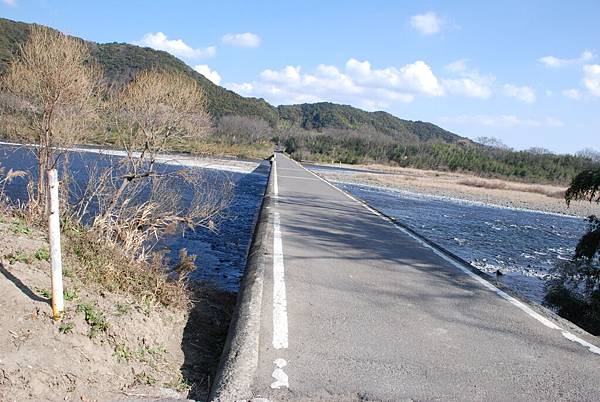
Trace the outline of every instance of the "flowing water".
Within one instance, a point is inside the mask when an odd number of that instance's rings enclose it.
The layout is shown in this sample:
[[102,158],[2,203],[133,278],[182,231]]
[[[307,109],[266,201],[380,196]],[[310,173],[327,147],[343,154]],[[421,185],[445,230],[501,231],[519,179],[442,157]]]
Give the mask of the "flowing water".
[[[337,182],[338,186],[406,225],[437,244],[467,261],[480,270],[493,276],[520,294],[538,303],[543,302],[545,282],[552,276],[552,270],[560,261],[570,259],[578,241],[587,228],[584,218],[526,210],[511,209],[445,197],[419,194],[413,192],[366,185],[359,185]],[[309,168],[316,172],[350,173],[345,167],[315,166]],[[505,275],[497,276],[497,270]]]
[[505,208],[441,197],[425,195],[376,187],[337,183],[340,187],[385,213],[399,220],[430,240],[471,263],[474,267],[495,277],[498,270],[505,275],[497,276],[499,280],[520,294],[538,303],[543,300],[545,283],[551,276],[551,269],[562,260],[568,260],[572,255],[578,240],[585,232],[587,227],[584,219],[570,216]]
[[[176,261],[180,248],[186,248],[189,254],[195,254],[197,269],[191,274],[192,278],[218,290],[237,291],[245,267],[247,251],[252,237],[255,219],[257,215],[268,178],[269,168],[268,162],[256,163],[256,169],[247,173],[242,173],[234,166],[228,167],[226,163],[219,169],[211,169],[195,167],[184,167],[203,175],[206,184],[218,188],[226,182],[231,182],[233,190],[231,202],[217,222],[215,232],[202,227],[187,230],[184,234],[166,236],[155,249],[164,249],[172,260]],[[73,187],[86,183],[89,172],[89,167],[95,164],[101,167],[114,163],[120,156],[101,154],[90,152],[78,152],[69,155],[70,167],[74,180]],[[34,177],[36,163],[33,153],[27,148],[4,145],[0,145],[0,165],[6,169],[23,170],[31,172]],[[18,178],[4,188],[6,195],[14,202],[27,200],[27,178]],[[179,166],[161,164],[158,169],[165,172],[183,168]]]

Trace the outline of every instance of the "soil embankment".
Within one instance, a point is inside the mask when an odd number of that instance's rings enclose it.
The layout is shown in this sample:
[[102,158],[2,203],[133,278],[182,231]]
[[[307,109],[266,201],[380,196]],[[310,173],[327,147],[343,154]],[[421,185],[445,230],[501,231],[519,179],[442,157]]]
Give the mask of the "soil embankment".
[[4,312],[0,325],[0,401],[17,400],[80,400],[84,401],[132,399],[177,398],[204,398],[207,394],[218,363],[235,300],[235,294],[196,289],[191,308],[174,306],[166,307],[157,303],[144,303],[122,292],[110,292],[89,284],[84,285],[77,276],[76,260],[66,253],[64,266],[66,310],[61,321],[52,321],[50,305],[50,270],[47,251],[48,247],[44,232],[4,213],[0,220],[0,308]]

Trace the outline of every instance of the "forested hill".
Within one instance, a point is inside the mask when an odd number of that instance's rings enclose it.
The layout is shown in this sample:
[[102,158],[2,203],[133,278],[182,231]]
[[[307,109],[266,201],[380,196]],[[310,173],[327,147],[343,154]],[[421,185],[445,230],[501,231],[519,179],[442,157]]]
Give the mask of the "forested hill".
[[[99,44],[92,42],[86,42],[90,47],[91,54],[102,69],[109,84],[121,85],[130,81],[135,74],[141,70],[156,67],[172,71],[185,73],[197,81],[203,88],[207,96],[209,110],[213,116],[218,117],[229,114],[257,117],[264,119],[272,125],[276,125],[279,119],[277,109],[262,99],[246,98],[214,84],[180,60],[166,52],[132,45],[115,43]],[[4,72],[11,57],[18,50],[18,45],[24,43],[28,35],[30,24],[22,23],[0,18],[0,74]]]
[[411,143],[421,141],[432,141],[455,142],[466,139],[443,129],[431,123],[416,121],[402,120],[386,112],[368,112],[346,105],[324,102],[322,103],[278,106],[279,116],[283,120],[299,126],[307,130],[320,130],[328,128],[358,130],[371,129],[405,143]]
[[[217,118],[227,115],[234,115],[264,119],[273,127],[293,125],[309,130],[336,129],[360,129],[365,138],[374,134],[381,134],[402,142],[414,143],[429,141],[455,142],[464,138],[443,129],[430,123],[403,120],[384,112],[367,112],[350,106],[324,103],[297,105],[274,107],[262,99],[243,97],[233,92],[214,84],[180,60],[166,52],[122,43],[99,44],[88,42],[93,57],[103,69],[109,84],[121,85],[131,80],[139,70],[156,67],[187,74],[198,82],[203,88],[206,94],[210,113]],[[27,38],[30,24],[0,18],[0,75],[4,72],[11,57]]]

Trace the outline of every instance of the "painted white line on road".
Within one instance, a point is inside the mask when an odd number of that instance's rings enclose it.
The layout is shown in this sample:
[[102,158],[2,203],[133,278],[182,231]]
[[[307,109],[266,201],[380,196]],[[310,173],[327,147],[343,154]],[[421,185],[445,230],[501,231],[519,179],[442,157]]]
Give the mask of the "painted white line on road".
[[278,188],[277,166],[276,163],[276,154],[274,154],[273,167],[274,172],[273,191],[274,197],[277,198],[279,193]]
[[305,180],[318,181],[317,179],[310,177],[304,177],[292,176],[280,175],[279,177],[283,178],[296,179]]
[[547,318],[538,313],[522,302],[511,296],[458,262],[405,229],[393,223],[386,217],[365,203],[339,188],[315,173],[307,169],[296,161],[295,162],[303,169],[310,173],[325,183],[361,205],[372,213],[380,217],[393,224],[396,229],[407,235],[415,240],[424,247],[428,248],[440,257],[481,284],[487,289],[492,291],[548,328],[561,331],[562,336],[585,347],[591,352],[600,355],[600,347],[596,346],[565,330]]
[[277,368],[273,371],[272,376],[276,381],[271,384],[271,389],[278,389],[284,387],[289,389],[289,380],[287,374],[283,371],[283,367],[287,366],[287,362],[283,359],[279,358],[273,362]]
[[283,252],[280,223],[280,216],[279,212],[274,212],[274,239],[273,262],[273,346],[275,349],[288,348],[288,330],[287,307],[285,278],[284,273]]
[[[274,236],[273,251],[273,335],[272,344],[275,349],[283,349],[288,347],[288,328],[287,305],[285,278],[285,272],[283,258],[283,250],[281,230],[280,213],[275,211],[273,217],[274,226],[273,231]],[[282,369],[288,364],[284,359],[279,358],[274,361],[275,367],[272,376],[276,381],[271,384],[271,388],[278,389],[284,387],[289,389],[289,380],[287,375]],[[278,178],[276,160],[276,153],[274,153],[273,170],[274,177],[273,186],[273,193],[275,201],[275,207],[278,208]]]

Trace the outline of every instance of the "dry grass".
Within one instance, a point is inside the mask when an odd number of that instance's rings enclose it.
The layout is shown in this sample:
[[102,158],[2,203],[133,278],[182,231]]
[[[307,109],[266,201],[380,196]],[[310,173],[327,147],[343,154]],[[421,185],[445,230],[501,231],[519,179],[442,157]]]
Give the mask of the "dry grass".
[[568,208],[563,197],[564,187],[546,184],[529,184],[497,179],[486,179],[462,173],[450,172],[443,172],[377,165],[336,165],[338,167],[364,168],[359,172],[320,172],[327,179],[360,184],[379,186],[438,196],[448,197],[507,207],[519,208],[579,216],[599,215],[598,205],[582,201],[572,202]]
[[232,156],[237,158],[252,159],[264,159],[273,154],[274,145],[269,142],[259,142],[252,144],[229,144],[206,141],[199,141],[201,142],[190,143],[183,145],[177,145],[170,148],[175,151],[189,153],[196,155],[209,156]]
[[118,245],[107,240],[80,226],[67,224],[63,228],[63,247],[65,251],[66,264],[84,284],[96,285],[108,292],[125,293],[142,303],[159,303],[164,306],[180,308],[188,308],[190,304],[190,295],[187,283],[183,280],[173,280],[169,278],[168,271],[163,262],[162,255],[158,254],[151,261],[136,261],[128,257]]
[[511,183],[499,180],[488,180],[471,178],[473,179],[464,179],[457,181],[457,184],[474,187],[489,189],[495,189],[517,191],[541,194],[553,198],[564,199],[565,191],[546,188],[539,185],[531,185]]

